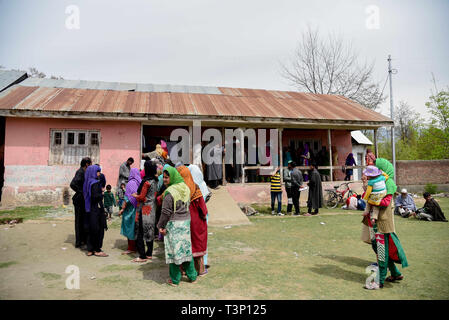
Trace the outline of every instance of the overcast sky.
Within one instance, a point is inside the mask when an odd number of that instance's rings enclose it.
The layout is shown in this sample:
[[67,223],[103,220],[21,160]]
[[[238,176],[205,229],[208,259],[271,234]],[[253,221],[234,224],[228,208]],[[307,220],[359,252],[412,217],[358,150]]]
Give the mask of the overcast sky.
[[[35,67],[47,74],[73,79],[168,84],[216,86],[285,90],[295,90],[281,77],[279,63],[284,62],[291,56],[303,31],[309,25],[316,27],[325,35],[331,32],[339,34],[347,41],[351,41],[362,57],[375,62],[375,78],[384,85],[387,74],[387,56],[391,53],[393,66],[399,72],[393,76],[394,102],[405,101],[425,117],[425,104],[432,88],[431,71],[435,74],[437,85],[441,88],[449,86],[449,16],[449,0],[424,1],[420,0],[371,1],[357,0],[302,1],[296,0],[220,0],[134,0],[100,1],[58,0],[48,1],[0,0],[0,65],[10,69]],[[368,6],[376,6],[379,11],[379,29],[369,29],[366,21],[373,23],[372,14],[366,12]],[[74,11],[66,12],[66,8],[74,4],[79,10],[79,29],[69,29],[66,24],[73,26]],[[378,110],[389,116],[389,99]],[[388,83],[384,93],[389,93]]]

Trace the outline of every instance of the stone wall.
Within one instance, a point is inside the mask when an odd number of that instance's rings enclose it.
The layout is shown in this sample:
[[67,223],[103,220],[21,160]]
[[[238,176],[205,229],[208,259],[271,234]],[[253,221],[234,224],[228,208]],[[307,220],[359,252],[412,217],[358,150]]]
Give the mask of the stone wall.
[[438,189],[442,191],[449,191],[449,160],[401,160],[396,162],[396,168],[397,174],[396,179],[398,188],[406,188],[411,192],[422,192],[426,184],[432,184],[437,185]]

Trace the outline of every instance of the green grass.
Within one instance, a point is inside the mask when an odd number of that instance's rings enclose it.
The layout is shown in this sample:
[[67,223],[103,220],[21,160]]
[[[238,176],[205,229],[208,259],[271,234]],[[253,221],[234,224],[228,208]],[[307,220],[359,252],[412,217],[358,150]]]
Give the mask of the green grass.
[[0,269],[2,268],[6,268],[10,266],[19,263],[15,261],[9,261],[7,262],[0,262]]
[[[250,217],[253,226],[243,227],[234,227],[230,229],[210,228],[213,233],[209,240],[210,261],[213,266],[207,280],[202,282],[206,288],[225,291],[233,287],[238,288],[241,296],[255,299],[449,299],[449,234],[448,223],[419,221],[413,218],[407,219],[395,216],[396,232],[405,251],[410,267],[403,269],[399,267],[405,278],[401,283],[386,283],[384,290],[372,291],[363,289],[366,277],[365,268],[377,259],[370,246],[360,241],[361,225],[361,214],[346,214],[349,212],[341,209],[341,214],[331,215],[324,214],[326,210],[320,210],[320,215],[309,217],[281,217],[266,215]],[[449,213],[449,199],[438,199],[443,210]]]
[[56,280],[61,279],[61,275],[54,273],[53,273],[40,272],[35,275],[39,276],[45,280]]
[[55,208],[51,207],[46,207],[34,206],[32,207],[18,207],[12,210],[0,210],[0,218],[4,220],[12,219],[16,219],[20,218],[24,220],[31,220],[40,219],[44,218],[48,211]]

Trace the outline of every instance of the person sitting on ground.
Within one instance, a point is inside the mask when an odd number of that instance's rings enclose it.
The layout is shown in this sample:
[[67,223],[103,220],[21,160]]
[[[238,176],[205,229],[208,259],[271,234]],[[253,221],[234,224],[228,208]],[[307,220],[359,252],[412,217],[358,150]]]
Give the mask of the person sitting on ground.
[[449,222],[448,221],[445,217],[437,201],[433,198],[429,192],[424,192],[423,196],[426,201],[423,208],[418,209],[414,214],[411,214],[420,220]]
[[404,187],[401,191],[401,195],[395,198],[395,206],[394,213],[395,215],[399,215],[405,218],[409,217],[410,214],[415,213],[417,209],[414,201],[412,196],[409,194],[405,188]]
[[112,192],[111,191],[112,188],[111,185],[107,185],[106,187],[106,191],[104,192],[104,196],[103,201],[104,199],[104,203],[105,213],[107,217],[108,215],[108,220],[110,220],[112,219],[113,207],[117,206],[116,201]]

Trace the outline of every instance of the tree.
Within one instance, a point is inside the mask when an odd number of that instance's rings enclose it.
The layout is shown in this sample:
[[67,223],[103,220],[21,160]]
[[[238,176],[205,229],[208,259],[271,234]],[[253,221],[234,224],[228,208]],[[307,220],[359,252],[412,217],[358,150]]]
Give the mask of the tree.
[[360,63],[358,54],[347,44],[340,38],[334,36],[330,36],[325,40],[322,39],[318,30],[313,30],[309,27],[302,35],[302,39],[294,53],[294,58],[287,64],[281,64],[281,75],[300,90],[320,94],[335,94],[342,95],[357,102],[366,107],[372,109],[376,109],[379,104],[383,102],[386,98],[379,89],[379,84],[373,80],[373,72],[374,64]]
[[32,67],[30,67],[27,72],[31,77],[44,78],[46,77],[46,74],[37,70],[36,68]]
[[414,111],[410,105],[406,102],[400,101],[398,105],[395,108],[394,116],[395,130],[398,138],[404,143],[412,143],[416,136],[418,129],[421,120],[418,113]]

